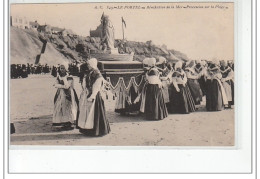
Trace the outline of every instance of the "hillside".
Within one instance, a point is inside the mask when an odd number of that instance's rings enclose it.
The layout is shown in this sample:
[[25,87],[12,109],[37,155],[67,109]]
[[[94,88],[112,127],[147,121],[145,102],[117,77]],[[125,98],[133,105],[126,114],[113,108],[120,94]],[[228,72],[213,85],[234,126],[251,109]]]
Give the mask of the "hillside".
[[[53,65],[61,63],[65,61],[74,62],[82,62],[86,60],[90,52],[95,52],[102,53],[101,47],[100,38],[87,37],[75,36],[61,36],[59,35],[39,33],[35,31],[27,29],[19,29],[15,27],[10,27],[10,34],[11,64],[14,63],[22,64],[29,63],[34,63],[37,55],[40,54],[43,44],[40,38],[47,40],[47,44],[45,52],[41,56],[40,63],[43,64],[47,63],[48,64]],[[176,60],[180,59],[185,61],[188,59],[186,55],[180,52],[173,50],[169,50],[165,47],[160,47],[153,44],[152,41],[145,42],[141,42],[127,41],[123,42],[120,40],[115,40],[115,47],[117,47],[121,53],[129,53],[134,52],[134,60],[142,61],[146,57],[153,57],[157,58],[160,56],[164,56],[168,60]]]
[[[37,32],[31,30],[27,30],[19,29],[11,26],[10,31],[10,62],[11,64],[15,63],[19,64],[34,63],[37,55],[40,54],[43,44],[40,40]],[[57,51],[55,47],[51,43],[47,43],[46,49],[44,54],[41,55],[41,58],[40,63],[44,64],[46,63],[52,65],[56,64],[61,63],[67,60],[62,54]]]

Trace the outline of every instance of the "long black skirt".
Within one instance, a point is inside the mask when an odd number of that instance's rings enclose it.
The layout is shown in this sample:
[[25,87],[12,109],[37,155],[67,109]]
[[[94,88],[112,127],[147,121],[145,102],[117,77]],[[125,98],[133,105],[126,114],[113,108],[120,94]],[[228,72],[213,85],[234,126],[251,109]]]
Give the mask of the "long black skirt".
[[180,90],[178,93],[177,91],[173,85],[170,85],[169,90],[170,103],[167,104],[167,106],[169,113],[176,113],[183,114],[187,114],[196,110],[194,101],[188,86],[186,85],[184,86],[180,84],[178,86]]
[[223,101],[222,98],[221,88],[217,80],[215,79],[211,80],[207,80],[206,83],[207,87],[206,98],[206,107],[207,111],[221,111],[224,107]]
[[202,95],[205,96],[206,94],[206,90],[207,86],[206,88],[206,82],[204,78],[204,76],[200,76],[202,77],[198,79],[198,81],[200,85],[200,87],[202,91]]
[[79,132],[80,132],[86,135],[91,136],[103,136],[109,133],[110,131],[110,126],[108,121],[106,117],[105,111],[105,107],[104,102],[101,96],[100,92],[98,92],[96,96],[95,104],[94,115],[94,125],[93,129],[83,129],[78,126],[76,127],[79,128]]
[[147,84],[146,89],[145,109],[144,111],[146,119],[149,120],[161,120],[167,117],[168,116],[168,112],[165,104],[163,96],[162,91],[157,84]]
[[198,80],[194,79],[188,79],[187,84],[190,90],[192,96],[195,103],[195,105],[199,105],[202,100],[202,91],[199,83]]

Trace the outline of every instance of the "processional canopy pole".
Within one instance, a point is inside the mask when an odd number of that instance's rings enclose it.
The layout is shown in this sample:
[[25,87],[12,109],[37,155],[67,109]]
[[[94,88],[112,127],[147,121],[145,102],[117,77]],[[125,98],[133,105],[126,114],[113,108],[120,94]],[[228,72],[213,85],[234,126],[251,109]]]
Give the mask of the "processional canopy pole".
[[123,38],[123,42],[125,38],[124,37],[124,25],[126,29],[126,24],[124,19],[123,18],[122,16],[122,26]]

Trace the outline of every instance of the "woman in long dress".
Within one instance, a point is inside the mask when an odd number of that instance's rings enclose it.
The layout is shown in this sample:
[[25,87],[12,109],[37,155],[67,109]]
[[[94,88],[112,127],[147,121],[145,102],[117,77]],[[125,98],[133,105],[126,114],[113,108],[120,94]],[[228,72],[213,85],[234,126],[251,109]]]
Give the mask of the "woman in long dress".
[[206,95],[206,107],[207,111],[220,111],[224,109],[224,106],[228,104],[228,103],[225,91],[223,86],[220,80],[221,80],[222,76],[220,72],[219,65],[218,67],[217,62],[211,62],[213,63],[209,63],[206,78],[207,78],[206,83],[207,88]]
[[183,62],[179,61],[175,64],[175,69],[172,75],[171,86],[170,84],[169,91],[170,101],[167,106],[168,108],[169,113],[174,113],[187,114],[195,111],[195,104],[193,99],[191,95],[191,93],[187,84],[187,79],[186,74],[182,68],[182,63]]
[[199,60],[196,63],[196,64],[194,68],[195,72],[199,75],[198,82],[199,82],[202,93],[202,96],[205,96],[206,94],[206,82],[205,75],[207,70],[206,63],[203,59],[203,61]]
[[54,98],[54,105],[53,122],[52,126],[58,128],[66,130],[69,129],[73,129],[72,124],[74,124],[77,119],[78,113],[78,98],[76,93],[73,87],[73,78],[67,74],[66,70],[65,65],[61,65],[60,68],[60,72],[57,77],[56,82],[54,85],[57,90],[56,94]]
[[159,57],[159,62],[163,63],[161,64],[162,68],[158,68],[160,72],[160,78],[162,82],[162,91],[164,99],[165,104],[169,103],[170,102],[169,97],[169,92],[168,87],[170,83],[170,79],[172,74],[172,70],[173,71],[170,64],[167,65],[167,62],[165,58],[163,57]]
[[190,90],[192,96],[195,103],[195,105],[199,105],[202,100],[202,91],[199,83],[198,80],[200,78],[199,73],[198,74],[196,70],[195,72],[195,61],[193,60],[191,60],[187,65],[185,69],[186,77],[187,75],[187,84]]
[[86,70],[82,80],[82,86],[83,90],[80,97],[79,107],[80,109],[79,116],[77,124],[77,128],[78,127],[80,132],[86,135],[93,136],[103,136],[109,133],[110,131],[110,126],[108,121],[106,117],[104,101],[103,100],[100,91],[101,91],[104,80],[100,72],[97,68],[97,61],[94,57],[88,61],[88,67]]
[[168,112],[165,104],[163,95],[162,90],[162,83],[160,79],[160,74],[158,70],[155,65],[156,63],[156,59],[152,58],[150,58],[148,64],[149,68],[147,72],[146,73],[146,78],[147,82],[143,89],[141,97],[141,104],[140,111],[144,113],[147,120],[161,120],[167,117],[168,116]]
[[222,75],[221,81],[225,90],[228,102],[228,106],[226,107],[231,108],[231,104],[232,105],[234,104],[233,100],[234,96],[233,93],[234,93],[233,89],[234,85],[233,82],[234,74],[232,69],[228,66],[226,61],[222,60],[221,62],[220,60],[220,66],[221,64],[220,71]]

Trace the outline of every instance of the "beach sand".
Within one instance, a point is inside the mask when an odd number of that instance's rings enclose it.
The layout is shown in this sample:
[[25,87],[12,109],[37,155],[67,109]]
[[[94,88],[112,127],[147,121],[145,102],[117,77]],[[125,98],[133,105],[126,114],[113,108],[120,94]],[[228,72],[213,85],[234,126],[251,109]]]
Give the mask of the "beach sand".
[[[16,133],[10,135],[10,145],[63,145],[108,146],[234,146],[235,134],[234,109],[230,109],[217,112],[207,112],[205,108],[205,100],[196,112],[189,114],[171,114],[163,120],[159,121],[146,121],[142,115],[122,116],[114,112],[114,100],[110,94],[108,100],[104,98],[107,113],[107,117],[110,123],[111,131],[108,135],[101,137],[89,137],[82,134],[76,129],[68,131],[53,131],[52,126],[53,100],[56,90],[53,86],[55,78],[50,75],[30,75],[25,79],[10,79],[10,121],[14,123],[16,129]],[[79,97],[81,90],[78,77],[74,77],[74,83],[75,89]]]

